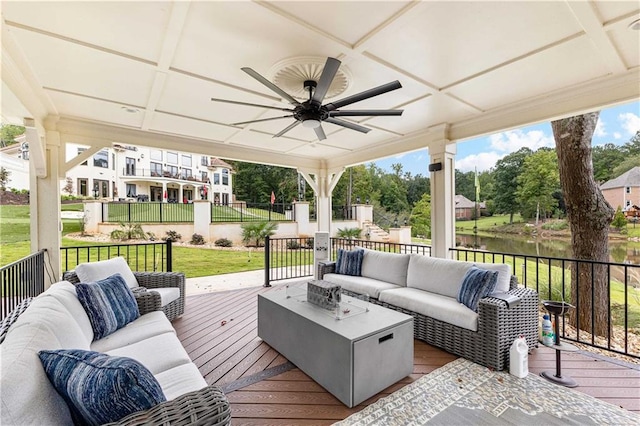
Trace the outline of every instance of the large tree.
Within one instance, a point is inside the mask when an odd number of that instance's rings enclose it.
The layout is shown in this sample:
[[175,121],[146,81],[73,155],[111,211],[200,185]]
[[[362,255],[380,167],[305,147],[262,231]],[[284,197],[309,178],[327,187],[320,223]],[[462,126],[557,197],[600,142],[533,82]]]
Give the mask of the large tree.
[[560,188],[557,156],[553,150],[548,148],[542,148],[530,155],[524,160],[522,172],[518,176],[517,180],[518,184],[516,195],[521,208],[521,212],[524,217],[530,217],[537,216],[538,211],[544,217],[550,217],[558,206],[558,200],[554,196]]
[[510,223],[513,223],[513,215],[520,211],[516,194],[518,186],[517,179],[522,170],[525,158],[534,153],[531,149],[524,147],[506,156],[497,162],[494,171],[494,201],[496,211],[500,213],[508,213],[510,216]]
[[[604,198],[595,179],[592,166],[591,145],[592,136],[600,113],[595,112],[551,122],[555,140],[561,184],[567,211],[567,217],[571,231],[573,258],[606,263],[609,259],[608,246],[608,230],[614,214],[613,209]],[[609,300],[607,270],[605,265],[595,265],[591,263],[578,263],[572,270],[571,296],[573,301],[579,301],[578,310],[570,316],[572,323],[583,330],[603,336],[609,336],[608,321]]]

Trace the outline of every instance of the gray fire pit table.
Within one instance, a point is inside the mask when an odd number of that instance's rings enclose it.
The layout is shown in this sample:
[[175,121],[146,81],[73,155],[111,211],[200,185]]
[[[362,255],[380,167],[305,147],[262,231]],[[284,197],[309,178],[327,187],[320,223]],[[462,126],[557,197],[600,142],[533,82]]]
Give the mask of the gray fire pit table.
[[[284,287],[258,295],[258,336],[349,407],[355,406],[413,372],[413,317],[369,303],[366,312],[338,319],[329,312],[308,302],[302,297],[293,297]],[[354,306],[363,306],[360,302],[348,296],[342,296],[341,311],[347,310],[352,302]]]

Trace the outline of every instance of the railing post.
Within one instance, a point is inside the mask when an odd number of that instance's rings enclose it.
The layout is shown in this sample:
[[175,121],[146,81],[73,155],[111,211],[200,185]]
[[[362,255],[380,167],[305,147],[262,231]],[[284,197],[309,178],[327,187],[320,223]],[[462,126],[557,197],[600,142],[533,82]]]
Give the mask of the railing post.
[[163,204],[161,201],[159,204],[158,202],[159,208],[159,220],[161,224],[163,221]]
[[263,286],[266,287],[271,287],[270,282],[270,237],[267,235],[265,238],[265,251],[264,249],[265,257],[265,277]]
[[167,239],[166,243],[167,261],[166,272],[173,272],[172,263],[172,241],[171,239]]
[[128,221],[131,222],[132,222],[131,209],[131,203],[128,203]]

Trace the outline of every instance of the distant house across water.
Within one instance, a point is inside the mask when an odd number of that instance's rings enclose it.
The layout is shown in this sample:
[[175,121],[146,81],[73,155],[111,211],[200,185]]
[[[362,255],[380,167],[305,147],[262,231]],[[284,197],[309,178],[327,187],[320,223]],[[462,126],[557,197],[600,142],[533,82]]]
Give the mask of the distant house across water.
[[[456,195],[454,200],[455,202],[455,214],[456,220],[470,220],[475,218],[474,213],[476,206],[476,202],[472,201],[468,199],[462,195]],[[479,210],[481,216],[487,208],[485,202],[479,202],[477,207]]]
[[600,188],[604,197],[614,209],[621,207],[623,211],[635,211],[634,206],[640,206],[640,167],[635,167],[616,178],[603,183]]

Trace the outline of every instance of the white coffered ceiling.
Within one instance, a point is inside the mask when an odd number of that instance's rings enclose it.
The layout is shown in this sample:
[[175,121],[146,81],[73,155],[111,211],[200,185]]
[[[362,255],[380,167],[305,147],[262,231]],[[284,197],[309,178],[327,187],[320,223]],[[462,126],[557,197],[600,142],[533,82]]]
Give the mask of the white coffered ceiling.
[[[112,2],[2,2],[2,115],[5,122],[21,123],[24,117],[33,117],[42,124],[49,116],[58,116],[57,129],[70,136],[195,150],[221,157],[293,166],[335,168],[425,147],[443,137],[443,123],[448,139],[457,140],[626,102],[640,98],[640,32],[627,27],[640,17],[639,1],[413,1],[301,1],[279,2],[246,1]],[[339,58],[349,79],[347,89],[335,100],[398,79],[404,88],[342,108],[346,109],[405,109],[401,117],[358,118],[354,121],[372,129],[367,135],[323,122],[328,139],[318,142],[314,130],[298,126],[279,139],[271,137],[293,122],[293,118],[236,126],[229,123],[285,115],[275,110],[210,102],[212,97],[288,108],[286,101],[239,69],[248,66],[271,80],[279,70],[277,65],[311,57],[324,59],[328,56]]]

